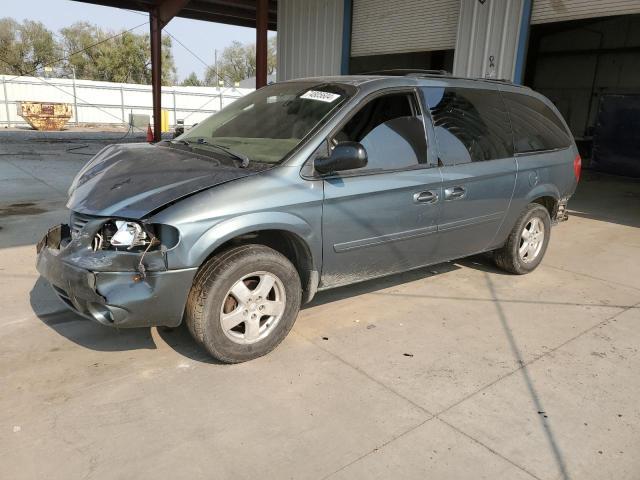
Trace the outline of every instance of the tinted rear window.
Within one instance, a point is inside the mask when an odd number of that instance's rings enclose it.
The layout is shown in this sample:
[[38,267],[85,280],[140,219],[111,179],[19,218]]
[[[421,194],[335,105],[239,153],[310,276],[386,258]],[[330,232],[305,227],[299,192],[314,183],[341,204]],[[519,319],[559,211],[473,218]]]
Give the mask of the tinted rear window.
[[424,87],[424,92],[434,125],[440,158],[445,165],[452,165],[511,157],[513,153],[513,144],[508,115],[499,92],[492,90],[462,88]]
[[551,109],[540,100],[532,96],[508,92],[503,92],[502,94],[509,112],[514,136],[514,144],[516,153],[523,153],[557,149],[570,146],[571,140],[561,120]]

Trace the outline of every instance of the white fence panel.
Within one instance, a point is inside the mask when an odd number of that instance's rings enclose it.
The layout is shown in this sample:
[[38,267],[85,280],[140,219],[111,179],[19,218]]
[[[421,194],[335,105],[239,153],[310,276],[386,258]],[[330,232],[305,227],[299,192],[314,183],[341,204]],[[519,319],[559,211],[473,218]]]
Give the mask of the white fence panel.
[[[6,75],[0,75],[0,125],[9,126],[26,125],[26,121],[17,114],[17,104],[22,101],[58,102],[71,104],[74,112],[69,124],[109,124],[116,125],[128,123],[130,112],[152,116],[152,99],[151,86],[147,85],[129,84],[67,79],[47,79],[36,77],[17,77]],[[169,111],[169,124],[174,127],[177,120],[183,120],[187,126],[197,123],[253,90],[245,88],[191,87],[162,87],[162,109]]]

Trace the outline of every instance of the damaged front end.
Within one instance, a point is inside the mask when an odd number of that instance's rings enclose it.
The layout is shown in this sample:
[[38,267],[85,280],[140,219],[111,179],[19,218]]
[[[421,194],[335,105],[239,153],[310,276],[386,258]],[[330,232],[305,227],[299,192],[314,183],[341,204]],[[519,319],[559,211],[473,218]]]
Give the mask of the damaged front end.
[[103,217],[96,217],[72,213],[70,225],[59,225],[51,229],[37,245],[38,258],[37,268],[41,275],[51,283],[58,296],[73,310],[82,315],[105,325],[121,327],[165,326],[177,326],[181,321],[187,295],[196,269],[168,270],[167,252],[179,242],[179,233],[175,228],[167,225],[150,224],[137,220]]

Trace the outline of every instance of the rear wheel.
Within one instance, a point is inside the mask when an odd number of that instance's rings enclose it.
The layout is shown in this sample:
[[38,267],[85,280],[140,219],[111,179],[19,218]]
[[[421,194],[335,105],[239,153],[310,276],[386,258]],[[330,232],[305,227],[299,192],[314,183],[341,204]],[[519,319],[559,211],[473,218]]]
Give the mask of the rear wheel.
[[283,340],[294,324],[300,307],[301,297],[301,286],[297,270],[286,257],[272,249],[261,245],[243,245],[223,252],[213,257],[204,264],[196,276],[187,303],[185,320],[192,335],[214,358],[227,363],[237,363],[257,358],[271,351]]
[[536,203],[528,205],[517,221],[504,246],[494,252],[494,258],[497,266],[509,272],[517,274],[525,274],[534,270],[540,263],[546,251],[550,237],[550,229],[551,223],[549,214],[546,208]]

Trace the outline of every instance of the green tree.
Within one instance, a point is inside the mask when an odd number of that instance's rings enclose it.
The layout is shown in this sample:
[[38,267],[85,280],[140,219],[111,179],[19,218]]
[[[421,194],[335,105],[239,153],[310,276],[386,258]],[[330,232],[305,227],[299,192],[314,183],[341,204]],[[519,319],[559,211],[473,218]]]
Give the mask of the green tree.
[[[149,84],[151,80],[151,67],[149,35],[125,31],[117,35],[109,31],[105,31],[94,25],[85,22],[81,22],[60,30],[62,44],[67,57],[64,69],[67,75],[71,75],[74,70],[77,78],[115,82]],[[175,83],[176,71],[172,53],[172,45],[171,38],[163,35],[162,42],[162,84],[171,85]]]
[[61,51],[54,37],[53,33],[40,22],[26,20],[21,24],[10,18],[1,18],[0,23],[0,69],[0,74],[23,75],[30,75],[41,72],[44,66],[56,62],[61,56]]
[[108,37],[103,31],[96,26],[85,22],[79,22],[60,30],[61,44],[64,51],[67,56],[74,52],[80,52],[67,58],[64,67],[65,73],[71,75],[74,69],[77,77],[83,79],[96,79],[100,77],[97,68],[97,59],[103,54],[100,45],[91,47],[96,43],[104,40]]
[[202,81],[199,80],[195,72],[191,72],[182,82],[181,85],[184,86],[201,86],[203,85]]
[[274,36],[269,38],[268,42],[267,67],[267,72],[269,75],[275,73],[277,69],[277,38],[278,37]]
[[[256,44],[243,44],[235,40],[232,44],[224,49],[218,61],[218,76],[227,84],[232,84],[247,78],[254,77],[256,73]],[[277,41],[275,36],[268,39],[267,62],[267,73],[272,75],[276,70],[277,48]],[[207,67],[204,84],[208,85],[217,85],[216,70],[215,65]]]

